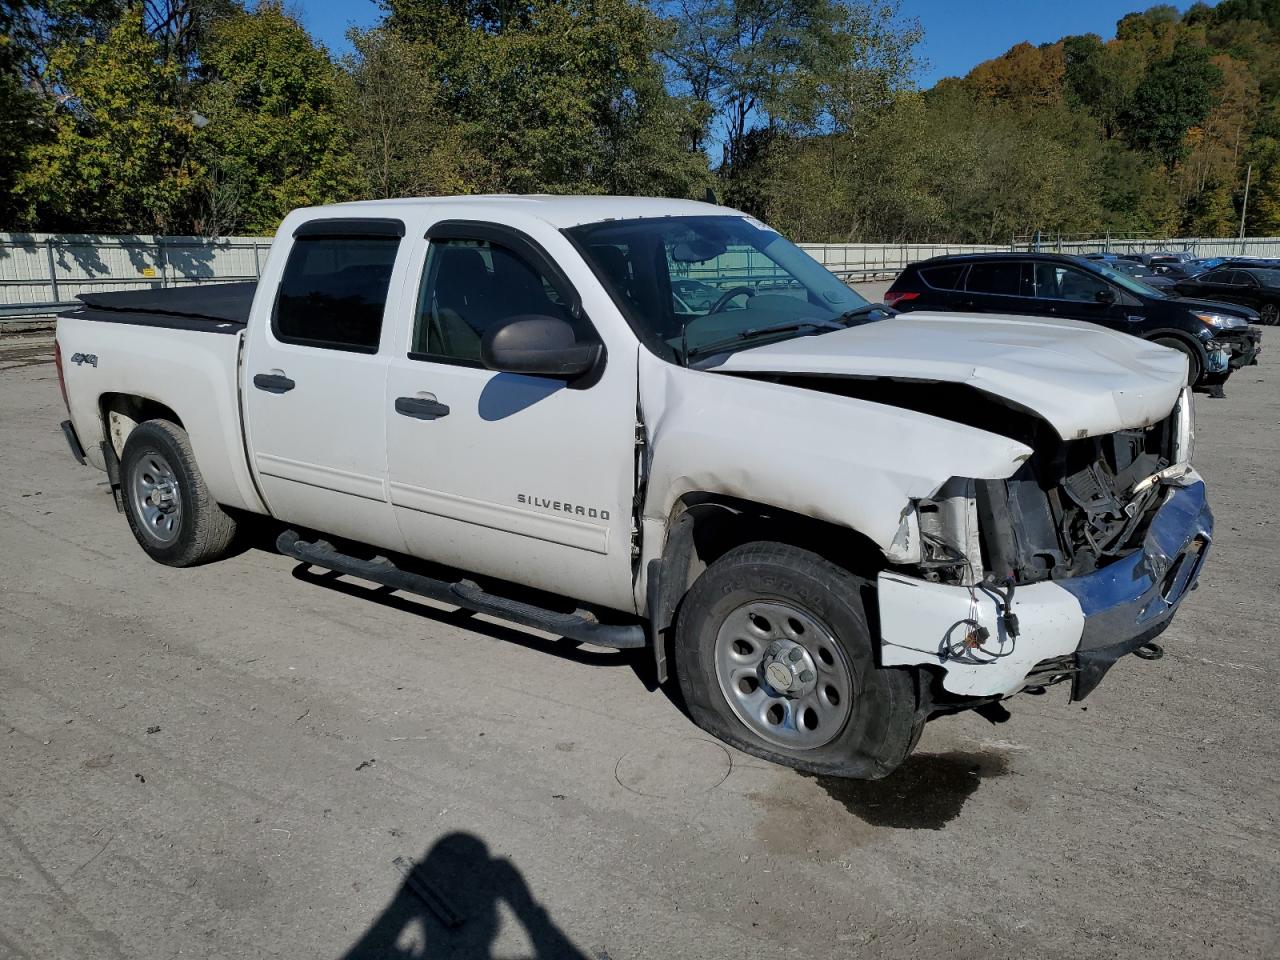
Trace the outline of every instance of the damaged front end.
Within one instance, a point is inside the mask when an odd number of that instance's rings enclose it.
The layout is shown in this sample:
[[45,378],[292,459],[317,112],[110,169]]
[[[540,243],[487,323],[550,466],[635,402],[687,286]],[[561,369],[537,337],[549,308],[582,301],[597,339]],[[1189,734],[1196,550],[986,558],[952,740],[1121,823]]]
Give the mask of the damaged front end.
[[1013,476],[1003,480],[951,480],[932,499],[914,502],[893,545],[903,566],[879,575],[883,663],[937,666],[944,691],[960,697],[996,698],[1070,679],[1073,700],[1088,695],[1117,658],[1146,646],[1168,625],[1180,600],[1194,586],[1213,534],[1203,483],[1189,464],[1193,439],[1190,393],[1185,390],[1169,416],[1153,424],[1065,442],[1043,430],[1033,445],[1034,453]]

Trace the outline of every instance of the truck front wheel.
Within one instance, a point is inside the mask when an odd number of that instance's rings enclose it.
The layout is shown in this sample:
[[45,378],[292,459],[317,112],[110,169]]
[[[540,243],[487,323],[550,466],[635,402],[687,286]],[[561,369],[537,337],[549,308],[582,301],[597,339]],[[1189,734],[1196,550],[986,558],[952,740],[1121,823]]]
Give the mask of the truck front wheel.
[[868,582],[808,551],[776,542],[753,542],[734,548],[715,561],[692,586],[682,605],[677,624],[674,654],[681,693],[695,722],[713,735],[751,754],[812,773],[875,780],[890,773],[911,753],[921,729],[914,678],[906,669],[878,668],[861,598]]
[[186,431],[174,423],[164,420],[150,420],[140,424],[128,435],[120,461],[123,502],[130,527],[141,548],[157,562],[176,567],[194,566],[221,558],[229,552],[236,534],[237,522],[214,501],[197,467]]

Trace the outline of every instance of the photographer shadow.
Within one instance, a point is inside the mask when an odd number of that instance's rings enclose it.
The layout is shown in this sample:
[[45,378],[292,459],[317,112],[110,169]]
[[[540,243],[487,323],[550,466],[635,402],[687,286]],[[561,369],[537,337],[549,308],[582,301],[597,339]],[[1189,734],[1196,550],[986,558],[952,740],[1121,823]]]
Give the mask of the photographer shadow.
[[501,928],[499,904],[505,902],[522,928],[537,960],[588,960],[587,955],[574,946],[534,898],[522,874],[506,858],[492,857],[484,841],[470,833],[454,832],[439,839],[410,870],[399,891],[361,938],[342,956],[346,960],[491,960]]

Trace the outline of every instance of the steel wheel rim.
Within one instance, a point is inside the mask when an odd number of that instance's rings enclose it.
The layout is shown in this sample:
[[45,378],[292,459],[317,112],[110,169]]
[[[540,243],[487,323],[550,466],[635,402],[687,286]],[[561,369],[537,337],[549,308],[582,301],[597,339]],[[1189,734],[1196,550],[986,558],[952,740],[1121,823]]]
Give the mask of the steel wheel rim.
[[139,527],[148,540],[160,546],[167,546],[177,539],[182,518],[182,506],[180,489],[175,473],[165,457],[157,452],[148,452],[136,460],[130,470],[128,481],[130,498]]
[[717,632],[714,655],[716,675],[722,695],[739,720],[764,741],[793,750],[812,750],[831,742],[839,735],[853,711],[853,675],[844,653],[830,628],[806,609],[781,600],[753,600],[728,613]]

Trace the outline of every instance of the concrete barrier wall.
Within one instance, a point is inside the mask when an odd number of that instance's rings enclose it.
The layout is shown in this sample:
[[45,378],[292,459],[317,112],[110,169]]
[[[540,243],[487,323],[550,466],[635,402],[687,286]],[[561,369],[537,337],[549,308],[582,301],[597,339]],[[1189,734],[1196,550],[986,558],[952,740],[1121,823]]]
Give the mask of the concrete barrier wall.
[[[78,294],[95,291],[170,286],[257,278],[269,248],[271,237],[238,237],[214,239],[198,237],[23,234],[0,234],[0,306],[72,301]],[[908,263],[938,255],[1011,250],[1012,245],[935,244],[805,244],[800,245],[829,269],[852,280],[896,273]],[[1200,256],[1246,255],[1280,257],[1280,238],[1219,239],[1209,238],[1176,238],[1160,240],[1129,240],[1117,239],[1064,242],[1042,240],[1037,248],[1045,252],[1084,253],[1101,251],[1126,252],[1190,249]],[[767,266],[744,263],[744,273]],[[1037,249],[1036,244],[1018,244],[1018,250]]]

